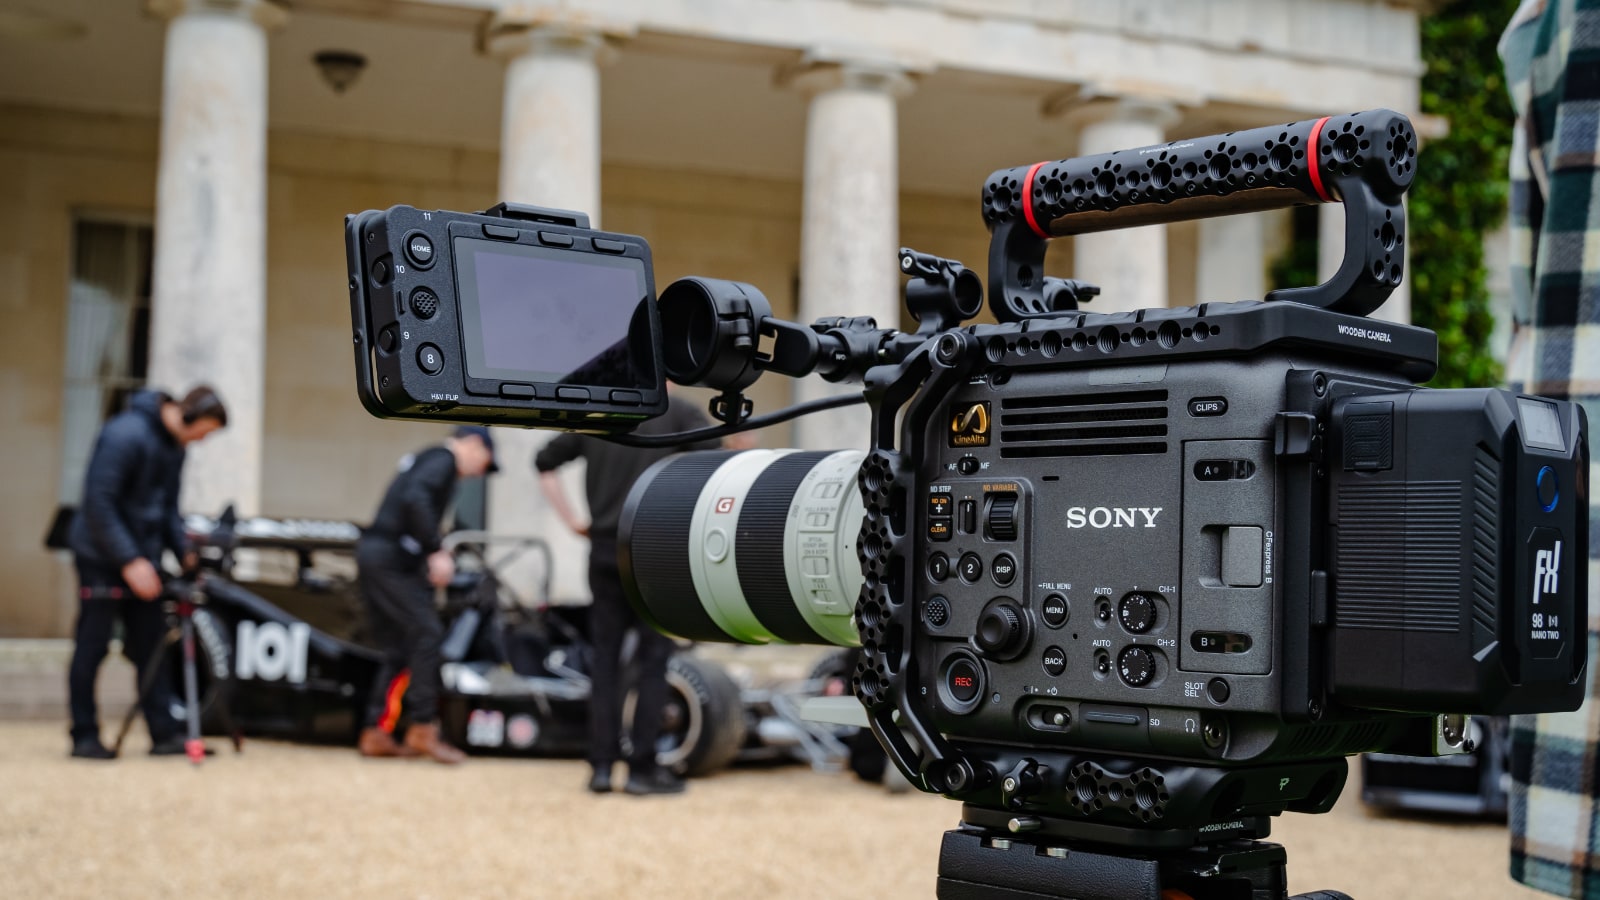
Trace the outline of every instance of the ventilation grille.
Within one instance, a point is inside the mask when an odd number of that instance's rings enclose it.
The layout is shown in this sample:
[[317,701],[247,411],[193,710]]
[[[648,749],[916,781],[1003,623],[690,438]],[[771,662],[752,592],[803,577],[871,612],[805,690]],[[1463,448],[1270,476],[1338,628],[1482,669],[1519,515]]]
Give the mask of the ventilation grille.
[[1337,555],[1335,620],[1338,627],[1425,632],[1456,632],[1461,626],[1462,485],[1458,481],[1400,483],[1342,484],[1338,491],[1339,538]]
[[1002,401],[999,425],[999,445],[1002,458],[1066,457],[1165,454],[1168,450],[1168,393],[1165,389],[1114,393],[1062,395],[1008,398]]
[[1499,581],[1499,560],[1501,556],[1498,550],[1500,496],[1498,481],[1499,467],[1495,459],[1484,446],[1479,445],[1474,464],[1473,489],[1472,562],[1472,613],[1474,624],[1482,629],[1485,640],[1492,640],[1498,632],[1497,602]]
[[1299,759],[1338,756],[1375,750],[1382,746],[1389,727],[1388,723],[1380,720],[1361,723],[1330,723],[1300,726],[1294,729],[1292,737],[1282,751],[1273,756],[1284,759]]

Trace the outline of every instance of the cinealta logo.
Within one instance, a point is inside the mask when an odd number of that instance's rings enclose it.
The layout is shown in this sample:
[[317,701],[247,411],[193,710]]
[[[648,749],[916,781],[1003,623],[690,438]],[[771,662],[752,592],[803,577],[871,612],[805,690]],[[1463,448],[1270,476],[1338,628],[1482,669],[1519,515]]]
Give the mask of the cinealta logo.
[[951,447],[977,447],[989,445],[991,428],[990,407],[988,401],[980,401],[969,405],[964,408],[953,411],[950,424],[949,443]]

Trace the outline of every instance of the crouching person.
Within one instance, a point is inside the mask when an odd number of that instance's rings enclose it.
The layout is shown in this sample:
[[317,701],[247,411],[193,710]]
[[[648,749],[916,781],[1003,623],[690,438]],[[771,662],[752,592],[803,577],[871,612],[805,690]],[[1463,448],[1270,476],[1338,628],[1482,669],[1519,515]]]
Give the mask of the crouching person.
[[[497,471],[489,429],[481,426],[461,426],[442,444],[415,453],[392,481],[369,528],[364,531],[357,548],[360,591],[375,641],[385,659],[373,689],[358,746],[361,755],[371,757],[428,756],[440,763],[459,764],[466,754],[444,741],[439,732],[438,713],[443,625],[433,600],[433,588],[447,585],[455,573],[450,553],[441,549],[440,523],[454,496],[459,477],[477,477]],[[402,699],[410,722],[402,744],[392,737]]]

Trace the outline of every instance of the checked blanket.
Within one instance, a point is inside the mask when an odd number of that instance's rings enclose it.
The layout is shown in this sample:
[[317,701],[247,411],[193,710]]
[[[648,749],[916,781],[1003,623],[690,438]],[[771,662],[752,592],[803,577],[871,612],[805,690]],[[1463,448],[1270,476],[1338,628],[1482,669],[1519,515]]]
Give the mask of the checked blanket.
[[[1516,328],[1507,373],[1512,390],[1581,402],[1592,423],[1600,422],[1600,214],[1600,0],[1525,0],[1502,38],[1500,48],[1518,117],[1512,153],[1512,280]],[[1600,898],[1600,704],[1594,700],[1600,689],[1600,620],[1592,597],[1588,627],[1589,697],[1577,712],[1514,718],[1512,728],[1511,875],[1525,884],[1560,896]],[[1599,533],[1593,501],[1590,508],[1589,584],[1596,584]],[[1590,467],[1590,485],[1598,469]]]

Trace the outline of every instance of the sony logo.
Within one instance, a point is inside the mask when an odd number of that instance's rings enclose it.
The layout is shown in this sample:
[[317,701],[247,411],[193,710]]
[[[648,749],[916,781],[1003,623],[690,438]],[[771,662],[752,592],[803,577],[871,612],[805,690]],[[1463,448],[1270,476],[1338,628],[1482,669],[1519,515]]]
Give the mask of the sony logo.
[[1164,508],[1126,507],[1111,508],[1101,507],[1088,508],[1079,506],[1067,508],[1066,516],[1067,528],[1093,527],[1098,529],[1109,528],[1137,527],[1154,528],[1157,516]]

